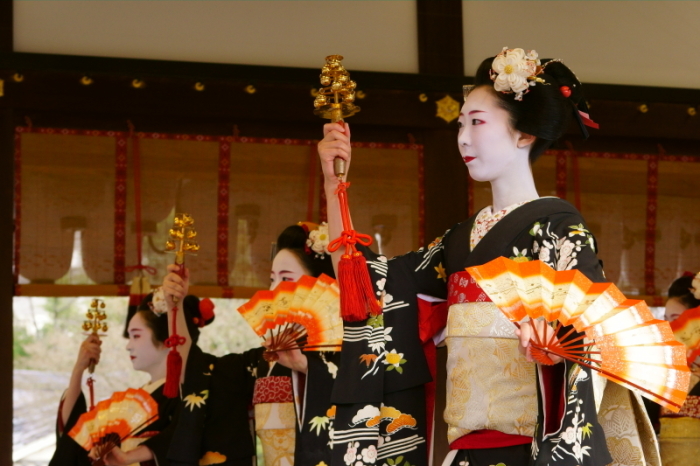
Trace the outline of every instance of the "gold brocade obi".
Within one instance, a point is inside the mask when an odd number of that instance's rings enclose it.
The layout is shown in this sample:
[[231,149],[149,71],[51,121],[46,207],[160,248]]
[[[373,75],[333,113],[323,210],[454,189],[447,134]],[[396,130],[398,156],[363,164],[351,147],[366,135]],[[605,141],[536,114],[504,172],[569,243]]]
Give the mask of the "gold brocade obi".
[[447,397],[444,418],[448,425],[448,439],[450,443],[473,431],[487,429],[515,435],[533,436],[537,417],[537,403],[535,365],[520,354],[514,324],[495,306],[466,271],[450,275],[448,286],[448,298],[449,308],[446,343],[448,348],[447,371]]

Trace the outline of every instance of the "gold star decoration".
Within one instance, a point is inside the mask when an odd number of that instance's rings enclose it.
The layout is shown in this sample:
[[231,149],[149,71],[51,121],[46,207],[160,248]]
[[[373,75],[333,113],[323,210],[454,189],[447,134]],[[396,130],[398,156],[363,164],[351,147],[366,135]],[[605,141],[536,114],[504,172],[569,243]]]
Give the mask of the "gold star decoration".
[[437,267],[433,267],[438,274],[436,278],[439,279],[443,279],[445,282],[447,278],[447,274],[441,262]]
[[448,123],[459,117],[460,104],[448,94],[443,98],[437,101],[436,102],[437,108],[437,112],[436,116],[443,119]]

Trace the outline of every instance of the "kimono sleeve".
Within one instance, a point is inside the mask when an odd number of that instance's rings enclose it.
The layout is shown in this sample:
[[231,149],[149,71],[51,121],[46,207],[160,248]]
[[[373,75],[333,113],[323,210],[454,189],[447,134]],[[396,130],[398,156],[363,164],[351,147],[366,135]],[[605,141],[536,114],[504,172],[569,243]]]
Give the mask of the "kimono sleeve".
[[250,461],[255,454],[254,443],[250,430],[249,417],[249,410],[252,400],[256,369],[258,362],[261,358],[265,348],[256,348],[240,354],[229,354],[219,358],[215,364],[207,404],[207,415],[204,431],[202,451],[206,457],[226,458],[227,464],[232,461],[246,459]]
[[60,417],[63,404],[63,399],[59,405],[56,427],[56,448],[54,453],[48,466],[62,466],[66,465],[81,466],[89,466],[91,462],[87,456],[87,452],[70,437],[67,434],[75,425],[80,415],[87,411],[86,399],[81,392],[65,425],[62,425]]
[[546,263],[556,270],[566,270],[577,269],[594,282],[602,282],[606,281],[601,262],[597,256],[597,242],[580,215],[571,213],[567,213],[551,217],[543,222],[536,222],[530,231],[535,240],[532,249],[534,259],[538,259]]

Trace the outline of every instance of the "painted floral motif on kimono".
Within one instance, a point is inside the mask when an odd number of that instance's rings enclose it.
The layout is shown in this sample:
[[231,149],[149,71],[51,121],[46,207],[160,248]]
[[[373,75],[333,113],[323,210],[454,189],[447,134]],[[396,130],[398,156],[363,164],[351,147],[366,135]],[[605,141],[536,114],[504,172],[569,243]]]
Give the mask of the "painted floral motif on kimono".
[[568,226],[568,231],[561,237],[551,230],[551,223],[541,224],[537,222],[530,231],[530,235],[534,236],[536,239],[532,249],[533,254],[556,270],[570,270],[574,268],[578,265],[578,255],[584,248],[589,247],[595,252],[595,242],[591,233],[581,224]]
[[403,358],[404,353],[397,353],[396,349],[392,349],[391,352],[385,353],[385,357],[384,364],[388,365],[385,370],[390,371],[395,369],[399,373],[403,373],[403,368],[400,366],[408,361]]
[[584,445],[585,440],[592,436],[592,424],[586,421],[586,416],[582,409],[584,403],[583,399],[579,398],[577,385],[581,383],[590,383],[591,380],[588,372],[579,365],[575,365],[571,370],[569,378],[569,384],[571,388],[567,401],[567,417],[573,413],[568,426],[560,432],[559,436],[549,440],[557,444],[552,450],[552,459],[555,464],[558,459],[563,459],[565,455],[574,457],[578,463],[583,463],[583,456],[590,456],[591,446]]
[[186,408],[190,408],[191,413],[195,407],[199,408],[206,404],[205,400],[208,398],[209,392],[208,390],[204,390],[200,392],[201,397],[195,393],[193,393],[184,397],[185,405]]

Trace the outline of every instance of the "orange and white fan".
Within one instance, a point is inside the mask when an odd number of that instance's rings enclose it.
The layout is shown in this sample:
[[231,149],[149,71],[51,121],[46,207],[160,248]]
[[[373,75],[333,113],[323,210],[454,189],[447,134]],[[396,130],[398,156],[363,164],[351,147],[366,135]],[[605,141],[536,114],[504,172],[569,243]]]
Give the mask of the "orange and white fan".
[[[528,317],[534,331],[537,327],[531,322],[539,318],[556,325],[548,338],[535,331],[531,340],[532,355],[539,363],[553,364],[548,354],[554,354],[595,370],[608,379],[640,392],[644,396],[675,412],[679,410],[687,395],[691,373],[686,365],[686,346],[677,341],[668,322],[655,319],[644,301],[627,299],[613,283],[593,283],[578,270],[556,271],[541,261],[517,262],[501,257],[481,266],[466,269],[493,302],[512,322],[519,322]],[[573,326],[564,336],[560,330],[566,326]]]
[[95,448],[99,459],[92,465],[104,464],[102,460],[106,454],[115,447],[120,445],[158,419],[158,405],[151,395],[142,389],[135,389],[131,388],[123,392],[115,392],[110,399],[99,402],[94,409],[81,415],[73,428],[67,434],[88,452]]
[[259,337],[270,342],[264,357],[271,361],[277,359],[276,352],[294,349],[321,351],[339,351],[343,334],[343,325],[340,312],[339,288],[336,281],[323,273],[318,278],[303,276],[298,282],[282,282],[273,290],[257,291],[249,302],[237,309]]

